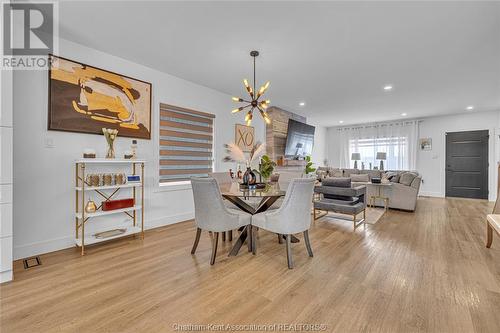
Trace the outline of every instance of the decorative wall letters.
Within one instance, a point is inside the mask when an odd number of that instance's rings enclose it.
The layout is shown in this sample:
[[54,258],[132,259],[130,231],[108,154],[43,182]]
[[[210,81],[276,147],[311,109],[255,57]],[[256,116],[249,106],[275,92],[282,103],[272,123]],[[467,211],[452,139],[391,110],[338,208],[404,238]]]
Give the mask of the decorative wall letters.
[[236,124],[235,127],[235,141],[236,145],[242,149],[242,151],[246,152],[250,151],[255,143],[255,131],[254,127],[250,126],[240,125],[242,124]]

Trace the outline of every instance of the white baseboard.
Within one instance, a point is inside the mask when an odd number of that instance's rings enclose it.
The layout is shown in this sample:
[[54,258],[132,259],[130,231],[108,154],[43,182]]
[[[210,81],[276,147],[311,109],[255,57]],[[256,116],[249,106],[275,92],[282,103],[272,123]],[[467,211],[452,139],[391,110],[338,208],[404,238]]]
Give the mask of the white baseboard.
[[[419,196],[430,197],[434,197],[443,198],[447,197],[443,194],[438,192],[431,192],[421,191],[420,193],[419,191]],[[488,201],[495,202],[496,200],[496,196],[492,195],[491,194],[488,200]]]
[[194,212],[188,212],[190,213],[186,213],[175,215],[166,216],[150,220],[147,220],[145,224],[145,228],[146,230],[160,227],[176,223],[182,222],[187,220],[194,219]]
[[11,281],[13,277],[13,273],[12,270],[7,271],[1,272],[0,273],[0,283],[3,283]]
[[14,260],[16,260],[34,256],[37,255],[56,251],[68,248],[75,246],[74,239],[74,235],[69,236],[36,242],[14,247]]
[[420,191],[419,194],[419,196],[436,197],[443,198],[445,197],[442,193],[438,192],[426,191]]
[[[73,235],[64,237],[32,243],[14,247],[14,260],[16,260],[46,253],[57,251],[75,246]],[[185,214],[172,215],[145,221],[145,230],[152,229],[172,224],[192,219],[194,218],[194,212],[184,213]]]

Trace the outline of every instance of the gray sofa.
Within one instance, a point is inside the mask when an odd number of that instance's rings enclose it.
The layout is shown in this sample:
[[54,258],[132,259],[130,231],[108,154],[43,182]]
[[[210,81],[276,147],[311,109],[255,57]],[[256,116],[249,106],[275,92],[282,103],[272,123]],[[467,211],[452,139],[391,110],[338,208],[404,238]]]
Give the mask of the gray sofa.
[[[405,210],[410,211],[414,211],[416,207],[418,193],[422,179],[418,173],[413,171],[391,170],[386,171],[374,170],[345,169],[325,167],[318,167],[317,172],[318,178],[335,177],[347,177],[351,178],[352,186],[366,185],[367,189],[367,199],[369,202],[371,195],[378,195],[378,188],[370,184],[371,178],[375,177],[390,176],[392,187],[381,187],[381,195],[389,198],[389,208]],[[376,199],[374,205],[382,207],[385,205],[382,199]]]

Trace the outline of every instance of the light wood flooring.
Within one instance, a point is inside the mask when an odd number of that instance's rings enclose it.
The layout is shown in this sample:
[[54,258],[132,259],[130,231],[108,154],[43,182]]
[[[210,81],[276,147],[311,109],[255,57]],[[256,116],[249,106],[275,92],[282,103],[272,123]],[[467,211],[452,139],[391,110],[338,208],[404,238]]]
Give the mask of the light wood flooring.
[[190,251],[195,234],[194,223],[190,221],[148,231],[145,240],[130,238],[88,248],[87,256],[81,257],[76,248],[43,255],[41,267],[24,270],[21,262],[15,262],[15,281],[0,286],[1,299],[0,332],[173,332],[176,324],[281,324],[302,323],[327,325],[328,332],[500,332],[500,240],[496,235],[491,249],[485,249],[485,214],[492,209],[492,204],[480,200],[420,198],[416,213],[389,210],[377,224],[358,228],[354,233],[350,222],[331,221],[325,217],[314,222],[310,234],[315,258],[308,257],[303,241],[292,245],[295,263],[293,271],[286,268],[285,244],[278,244],[276,236],[259,230],[258,254],[254,257],[243,247],[238,256],[227,258],[230,242],[223,243],[214,266],[209,266],[210,242],[208,234],[203,234],[196,255],[192,256]]

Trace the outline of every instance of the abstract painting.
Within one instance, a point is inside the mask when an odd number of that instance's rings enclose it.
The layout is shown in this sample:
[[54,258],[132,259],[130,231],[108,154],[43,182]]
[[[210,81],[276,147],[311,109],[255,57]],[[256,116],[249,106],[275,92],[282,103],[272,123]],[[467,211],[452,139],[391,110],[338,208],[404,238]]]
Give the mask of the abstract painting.
[[48,129],[55,130],[98,134],[102,134],[102,128],[118,129],[119,136],[147,139],[151,139],[151,93],[152,87],[150,83],[56,56],[50,55],[49,88],[49,106]]

